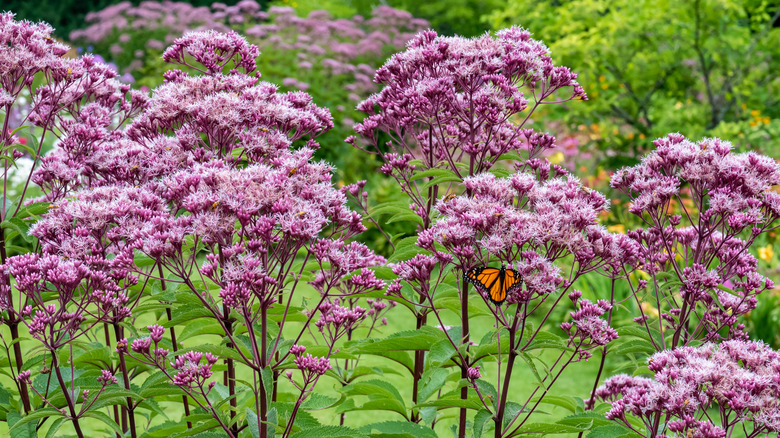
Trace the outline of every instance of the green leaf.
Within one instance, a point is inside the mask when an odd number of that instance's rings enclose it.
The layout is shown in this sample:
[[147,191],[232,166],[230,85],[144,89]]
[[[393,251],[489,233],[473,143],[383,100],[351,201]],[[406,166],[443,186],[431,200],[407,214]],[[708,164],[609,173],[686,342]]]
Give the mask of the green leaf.
[[311,393],[306,399],[304,403],[301,406],[302,409],[311,410],[319,410],[327,408],[332,406],[340,402],[344,398],[338,398],[325,395],[317,393]]
[[[342,391],[346,394],[351,395],[366,395],[374,397],[383,397],[393,399],[399,403],[402,408],[404,406],[404,402],[403,398],[395,386],[385,381],[375,379],[366,381],[354,382],[344,387]],[[405,415],[405,408],[402,409],[403,415]]]
[[268,426],[267,431],[266,438],[274,438],[276,434],[276,428],[278,424],[279,420],[279,414],[275,406],[268,411],[267,416],[267,421]]
[[380,215],[387,214],[395,214],[405,212],[410,212],[410,210],[407,203],[387,203],[375,207],[369,208],[369,216],[375,218]]
[[375,423],[363,426],[358,431],[368,434],[373,437],[375,436],[385,438],[438,438],[437,434],[429,427],[425,427],[415,423],[404,421],[384,421],[386,422]]
[[204,318],[213,318],[213,314],[209,310],[202,306],[198,307],[196,306],[192,306],[185,310],[177,310],[172,320],[160,324],[167,328],[182,324],[187,325],[187,323],[195,319]]
[[473,438],[481,438],[486,423],[492,419],[493,415],[489,411],[485,409],[480,409],[475,416],[473,424]]
[[17,232],[20,237],[27,243],[31,243],[34,241],[35,237],[28,234],[29,225],[26,222],[16,217],[13,217],[0,223],[0,228],[6,229],[10,229]]
[[418,401],[426,401],[430,396],[443,387],[450,372],[445,369],[439,368],[433,368],[424,372],[419,382],[420,388],[418,391]]
[[579,428],[571,426],[552,423],[530,423],[524,425],[518,429],[518,431],[509,436],[517,436],[523,434],[550,434],[573,433],[577,433],[581,431]]
[[518,357],[524,360],[528,366],[532,373],[536,379],[537,385],[543,388],[546,388],[543,381],[533,360],[531,356],[524,352],[519,352]]
[[411,180],[415,180],[428,177],[434,177],[448,175],[456,175],[452,171],[448,169],[438,168],[427,169],[427,170],[414,173],[410,179]]
[[594,427],[613,424],[613,422],[605,418],[604,414],[591,411],[586,411],[573,415],[567,416],[556,423],[579,428],[582,430],[589,430]]
[[266,398],[266,403],[269,407],[271,404],[273,388],[273,372],[270,367],[266,367],[261,369],[261,383],[264,387]]
[[53,438],[56,434],[56,433],[59,429],[67,420],[66,418],[59,418],[55,420],[54,420],[51,425],[50,425],[46,435],[45,438]]
[[460,182],[463,180],[451,171],[450,174],[435,177],[431,180],[427,181],[419,186],[419,190],[424,190],[432,186],[449,182]]
[[425,326],[418,330],[413,330],[398,332],[384,339],[368,339],[359,341],[355,341],[346,343],[345,348],[354,353],[359,354],[375,354],[387,351],[402,350],[428,350],[436,343],[446,339],[445,334],[440,330],[429,326]]
[[84,415],[85,417],[94,418],[102,422],[107,425],[115,432],[120,436],[122,436],[123,432],[121,428],[113,419],[103,412],[95,410],[89,410]]
[[618,424],[611,424],[602,426],[594,427],[586,437],[587,438],[638,438],[642,435],[637,434],[626,427]]
[[391,398],[381,397],[373,397],[372,399],[358,406],[353,399],[347,399],[347,402],[340,404],[336,409],[336,413],[341,413],[362,410],[375,410],[395,412],[408,419],[405,406],[397,400]]
[[[540,403],[552,405],[561,407],[573,413],[576,412],[577,404],[576,400],[572,397],[568,396],[561,396],[545,395]],[[532,402],[537,402],[539,398],[536,397],[532,399]]]
[[258,417],[254,410],[247,407],[246,410],[246,418],[248,427],[252,438],[260,438],[260,432],[258,422]]
[[414,222],[422,226],[424,223],[423,219],[412,211],[408,211],[406,212],[402,212],[396,213],[388,219],[387,218],[386,223],[391,223],[405,221]]
[[[35,426],[40,418],[56,417],[63,417],[62,413],[55,409],[47,408],[37,410],[20,419],[13,421],[12,418],[16,418],[19,414],[12,411],[8,413],[11,436],[14,438],[35,437]],[[30,427],[21,427],[29,424],[30,424]],[[18,434],[20,435],[14,435],[14,433]]]
[[177,333],[177,338],[182,341],[195,336],[204,335],[215,335],[224,336],[224,330],[217,320],[208,320],[206,321],[201,321],[196,324],[189,324],[184,326],[180,333]]
[[620,337],[637,337],[644,340],[652,345],[651,338],[655,341],[655,345],[664,345],[661,341],[661,334],[658,330],[653,328],[649,328],[650,334],[648,334],[648,329],[644,327],[639,327],[635,325],[630,326],[622,327],[617,329],[618,333]]
[[415,407],[421,407],[434,406],[440,408],[459,408],[464,407],[470,409],[477,410],[484,409],[484,406],[477,396],[471,396],[464,400],[455,396],[446,396],[433,400],[417,404]]
[[442,366],[446,362],[457,352],[448,339],[444,339],[431,346],[430,351],[426,356],[426,368],[430,368]]
[[347,427],[341,426],[317,426],[319,427],[307,428],[302,430],[292,435],[291,438],[367,438],[367,435],[363,433]]
[[649,355],[656,352],[651,343],[644,340],[631,339],[623,342],[617,345],[615,349],[608,352],[608,354],[615,354],[620,357],[630,354],[637,354],[637,353]]
[[22,219],[30,217],[37,218],[37,216],[41,215],[45,213],[49,210],[50,202],[36,202],[21,208],[15,217]]

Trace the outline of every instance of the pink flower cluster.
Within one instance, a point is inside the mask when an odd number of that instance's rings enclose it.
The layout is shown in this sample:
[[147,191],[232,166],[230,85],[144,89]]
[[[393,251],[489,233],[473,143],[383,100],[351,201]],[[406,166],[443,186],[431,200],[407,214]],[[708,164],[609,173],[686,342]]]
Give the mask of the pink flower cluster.
[[[381,91],[359,104],[358,108],[369,115],[354,128],[356,132],[374,146],[385,162],[384,172],[405,172],[410,154],[420,158],[425,169],[444,166],[459,175],[465,170],[456,166],[455,162],[466,161],[469,176],[491,167],[503,153],[519,150],[540,150],[551,147],[553,138],[524,128],[509,119],[528,108],[529,102],[521,90],[527,88],[533,91],[535,100],[530,111],[561,88],[572,87],[571,99],[585,99],[585,94],[568,68],[554,66],[544,45],[530,38],[530,34],[518,27],[499,31],[496,38],[486,35],[478,38],[442,37],[431,31],[421,32],[410,42],[406,51],[395,55],[376,73],[375,82],[383,86]],[[383,153],[377,144],[379,131],[392,133],[391,153]],[[357,139],[351,137],[350,142],[359,146]]]
[[[556,177],[540,181],[532,173],[520,171],[506,178],[499,178],[487,173],[465,178],[464,185],[471,194],[440,201],[437,205],[439,219],[428,229],[420,232],[417,244],[443,260],[453,257],[455,264],[465,270],[496,257],[503,263],[510,263],[522,276],[526,287],[507,298],[509,303],[524,302],[534,297],[551,294],[563,281],[553,261],[572,253],[582,270],[587,271],[620,264],[621,260],[635,258],[639,247],[626,236],[608,233],[596,223],[599,212],[606,210],[606,200],[600,193],[584,188],[578,180],[571,176]],[[412,271],[412,266],[406,263],[398,272]],[[437,249],[437,244],[448,251],[443,253]]]
[[[648,227],[629,232],[629,236],[640,245],[640,262],[651,275],[669,270],[680,280],[679,298],[669,295],[670,308],[662,310],[661,318],[675,334],[672,347],[700,338],[713,341],[719,340],[724,328],[728,328],[726,338],[742,338],[747,336],[737,318],[755,308],[758,294],[773,287],[773,282],[757,273],[757,261],[748,250],[757,236],[774,228],[780,213],[780,195],[769,189],[780,182],[780,166],[769,157],[750,152],[737,154],[731,151],[731,144],[718,139],[706,139],[694,144],[679,134],[671,134],[654,142],[657,149],[645,157],[639,165],[615,172],[611,185],[631,198],[630,211],[643,219]],[[681,214],[667,213],[674,207],[681,209]],[[682,199],[687,197],[691,201],[688,207]],[[722,290],[727,285],[730,291]]]
[[730,340],[719,345],[707,344],[697,347],[682,347],[657,353],[649,359],[648,366],[655,376],[650,378],[621,375],[611,377],[596,391],[598,397],[613,404],[606,417],[628,425],[628,414],[640,418],[647,428],[642,434],[647,437],[670,436],[693,436],[711,438],[729,436],[737,429],[745,431],[746,436],[755,437],[780,431],[780,405],[777,401],[780,395],[780,355],[761,342]]

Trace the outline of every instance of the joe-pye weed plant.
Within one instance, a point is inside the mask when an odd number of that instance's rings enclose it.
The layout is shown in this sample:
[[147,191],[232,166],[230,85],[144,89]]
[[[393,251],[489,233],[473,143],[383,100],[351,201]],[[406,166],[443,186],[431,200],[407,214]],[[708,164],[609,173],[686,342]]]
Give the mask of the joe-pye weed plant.
[[[375,74],[381,90],[358,107],[368,114],[349,143],[381,156],[384,173],[395,179],[405,196],[403,203],[371,207],[365,182],[334,188],[331,165],[312,159],[319,137],[333,126],[330,113],[301,91],[281,93],[255,71],[259,50],[235,33],[199,32],[186,34],[164,52],[164,61],[187,68],[165,72],[164,83],[147,95],[117,81],[115,73],[89,56],[64,60],[65,46],[51,40],[48,26],[14,21],[12,13],[0,16],[2,86],[4,182],[21,156],[36,162],[25,187],[37,185],[43,195],[4,200],[0,287],[5,355],[1,362],[13,388],[0,387],[0,410],[14,436],[111,434],[118,436],[367,436],[374,435],[435,436],[448,408],[456,409],[456,435],[505,437],[557,433],[609,433],[613,435],[729,437],[738,426],[750,437],[778,431],[778,354],[762,344],[746,340],[737,317],[755,308],[757,295],[773,286],[756,272],[756,261],[747,251],[757,235],[773,230],[780,198],[770,190],[780,175],[773,160],[754,154],[732,154],[728,143],[713,138],[694,144],[676,133],[660,141],[639,166],[616,172],[612,185],[632,197],[631,212],[641,217],[647,227],[624,234],[608,233],[596,220],[609,201],[542,157],[556,144],[553,136],[525,127],[538,107],[586,98],[570,69],[554,66],[546,48],[519,27],[469,40],[423,32]],[[610,345],[620,334],[638,337],[650,359],[644,376],[614,376],[598,389]],[[362,217],[347,206],[349,197],[381,230],[384,212],[418,225],[413,236],[386,236],[395,250],[388,261],[353,239],[365,230]],[[463,277],[472,267],[491,265],[515,270],[523,280],[503,301],[473,291]],[[599,351],[597,378],[576,398],[556,396],[552,388],[570,364],[590,359]],[[376,328],[395,303],[412,311],[415,327],[378,339]],[[631,328],[612,328],[614,311],[654,301],[659,316],[642,313]],[[412,406],[378,372],[394,368],[408,371]],[[591,275],[604,275],[614,287],[588,299],[574,285]],[[23,88],[33,97],[29,118],[12,127],[10,114]],[[358,410],[389,412],[371,424],[352,429],[348,412]],[[527,394],[514,391],[518,363],[531,370],[535,380]],[[477,342],[468,324],[476,317],[490,318],[495,327]],[[697,208],[677,217],[666,212],[688,192]],[[575,414],[555,422],[538,407],[560,405]],[[31,148],[17,141],[13,132],[21,127],[39,138]],[[322,425],[307,411],[321,409],[337,413],[330,425]],[[618,282],[631,289],[628,302],[615,297]],[[380,356],[385,366],[362,366],[365,355]],[[53,151],[42,157],[45,138],[57,138]],[[549,322],[566,309],[571,310],[560,327]],[[454,314],[460,326],[444,324]],[[185,415],[174,419],[171,404]]]
[[[543,331],[545,321],[580,276],[597,270],[618,279],[623,276],[621,261],[635,257],[636,244],[625,236],[612,234],[595,224],[598,213],[606,209],[606,199],[542,157],[542,153],[554,146],[554,137],[524,127],[539,106],[587,98],[569,68],[553,66],[547,48],[518,27],[474,39],[439,37],[432,31],[421,33],[405,52],[395,55],[378,71],[375,80],[385,88],[358,107],[369,114],[355,129],[361,137],[348,140],[360,148],[383,157],[383,172],[393,177],[410,201],[409,207],[378,207],[372,214],[394,213],[391,220],[406,219],[418,222],[418,235],[402,240],[396,246],[394,273],[399,276],[387,293],[409,304],[421,329],[433,313],[437,326],[445,328],[440,313],[446,309],[458,313],[462,326],[445,329],[446,340],[430,348],[438,363],[424,362],[425,352],[416,351],[413,375],[413,400],[422,414],[428,406],[459,408],[458,436],[466,436],[467,408],[479,410],[473,422],[474,436],[480,436],[485,423],[492,418],[495,437],[544,431],[525,424],[567,364],[590,357],[590,349],[607,344],[618,335],[600,317],[611,309],[609,301],[589,302],[573,290],[569,295],[577,309],[560,337]],[[469,285],[460,277],[471,268],[491,264],[513,268],[522,276],[524,285],[509,295],[503,305],[493,305],[486,296],[481,299],[495,319],[495,330],[476,345],[469,336]],[[562,352],[539,378],[539,386],[520,404],[508,398],[513,368],[518,357],[537,368],[531,351],[546,348],[559,348]],[[459,397],[444,397],[427,403],[420,399],[419,381],[444,382],[450,373],[445,366],[451,359],[460,370]],[[481,379],[478,362],[496,359],[499,365],[495,386]],[[458,307],[448,307],[435,292],[456,286]],[[536,327],[529,320],[532,313],[546,313]],[[568,259],[569,272],[562,272],[556,261]],[[435,413],[424,421],[434,425]],[[413,410],[412,421],[420,418]]]

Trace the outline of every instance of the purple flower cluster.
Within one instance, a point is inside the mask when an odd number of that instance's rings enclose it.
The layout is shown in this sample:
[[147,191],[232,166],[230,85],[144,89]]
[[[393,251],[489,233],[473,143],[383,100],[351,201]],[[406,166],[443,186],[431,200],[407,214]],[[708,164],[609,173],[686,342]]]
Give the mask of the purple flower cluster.
[[[729,143],[718,139],[706,139],[695,144],[677,133],[654,141],[656,150],[645,157],[640,165],[620,170],[613,175],[611,185],[631,198],[630,211],[643,219],[647,227],[631,231],[628,235],[641,246],[639,262],[653,277],[662,272],[670,272],[682,283],[676,296],[666,288],[661,288],[669,307],[661,310],[662,328],[674,332],[671,348],[696,339],[718,341],[724,328],[728,328],[726,338],[742,338],[746,336],[737,318],[755,308],[758,294],[773,287],[772,281],[757,273],[757,260],[747,251],[757,236],[774,228],[780,213],[780,196],[769,188],[780,182],[780,166],[771,158],[753,153],[733,153]],[[670,214],[672,208],[679,208],[682,214]],[[643,317],[640,322],[647,324],[649,318]],[[686,197],[691,200],[690,204],[683,202]]]
[[589,350],[599,346],[603,346],[618,338],[618,334],[616,330],[609,326],[609,322],[601,317],[614,307],[608,301],[602,300],[593,303],[586,299],[581,299],[581,291],[574,290],[568,295],[577,309],[570,313],[571,322],[564,322],[560,327],[568,333],[573,342],[577,342],[580,358],[588,360],[592,354]]
[[350,307],[345,307],[340,305],[341,301],[337,298],[332,301],[324,301],[318,308],[321,317],[314,323],[326,341],[328,345],[334,345],[337,340],[353,330],[366,316],[366,310],[358,306]]
[[[530,38],[530,34],[518,27],[499,31],[496,39],[488,35],[473,39],[439,36],[433,31],[421,32],[410,42],[406,51],[395,55],[376,73],[375,82],[384,86],[379,93],[360,103],[358,108],[369,115],[355,127],[356,132],[377,150],[386,164],[383,171],[403,180],[408,180],[404,174],[411,156],[421,159],[424,169],[443,167],[461,175],[465,170],[455,164],[466,160],[469,175],[477,174],[491,167],[501,155],[511,151],[532,150],[534,154],[552,146],[553,137],[536,133],[510,120],[528,108],[529,102],[521,90],[527,88],[533,91],[535,100],[529,114],[543,101],[562,88],[572,87],[571,99],[586,97],[569,68],[553,66],[545,45]],[[388,132],[393,139],[390,153],[383,153],[378,142],[378,132]],[[350,142],[359,146],[358,139],[350,138]]]
[[[223,21],[229,13],[243,16],[243,13],[251,13],[251,6],[245,4],[252,3],[257,6],[255,2],[240,2],[247,5],[236,10],[232,7],[228,10],[223,9],[219,14],[214,13],[207,7],[195,7],[188,3],[164,0],[160,2],[146,1],[137,6],[128,1],[109,6],[102,10],[87,14],[85,21],[90,24],[87,28],[71,32],[70,41],[84,41],[90,43],[99,43],[112,35],[115,31],[149,31],[164,28],[171,32],[172,39],[188,30],[208,29],[226,32],[230,30]],[[254,13],[258,19],[263,19],[267,16],[256,8]],[[129,41],[130,35],[124,33],[119,39],[121,43]],[[160,46],[158,50],[162,50],[162,42],[158,42]]]
[[[637,245],[624,235],[608,233],[596,223],[599,212],[607,210],[606,200],[600,193],[584,188],[575,177],[565,176],[540,181],[532,174],[521,170],[506,178],[499,178],[487,173],[465,178],[464,185],[471,194],[442,200],[436,205],[440,217],[430,228],[419,233],[417,245],[430,251],[443,261],[454,256],[453,262],[464,272],[473,266],[487,263],[493,256],[503,263],[509,264],[522,275],[525,286],[506,299],[508,303],[526,302],[537,296],[545,296],[555,291],[564,282],[554,261],[572,254],[582,273],[598,269],[620,265],[623,259],[636,257]],[[397,272],[411,271],[409,263]],[[444,254],[436,248],[442,248],[448,252]]]
[[743,430],[749,438],[780,431],[780,405],[777,401],[780,396],[780,355],[763,343],[730,339],[718,345],[706,344],[699,347],[682,347],[657,353],[648,362],[653,378],[620,375],[609,378],[596,392],[598,397],[613,404],[606,417],[632,427],[627,421],[630,414],[641,419],[648,431],[637,431],[646,437],[671,436],[694,436],[708,438],[731,436],[735,429]]

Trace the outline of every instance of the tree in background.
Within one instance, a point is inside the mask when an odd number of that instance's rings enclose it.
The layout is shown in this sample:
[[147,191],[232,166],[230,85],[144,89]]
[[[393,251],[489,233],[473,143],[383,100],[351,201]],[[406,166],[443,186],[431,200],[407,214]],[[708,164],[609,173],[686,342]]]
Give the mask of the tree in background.
[[699,0],[680,2],[669,0],[616,0],[607,2],[590,0],[509,0],[503,9],[494,11],[487,17],[495,29],[518,23],[549,44],[556,61],[570,66],[581,73],[580,79],[592,102],[563,110],[568,125],[579,124],[590,133],[589,139],[613,157],[608,166],[613,167],[633,161],[641,149],[649,146],[647,139],[657,138],[669,132],[684,131],[693,136],[721,136],[733,138],[737,147],[750,148],[759,143],[769,153],[779,146],[780,128],[778,101],[780,82],[776,73],[780,63],[780,2],[752,0]]

